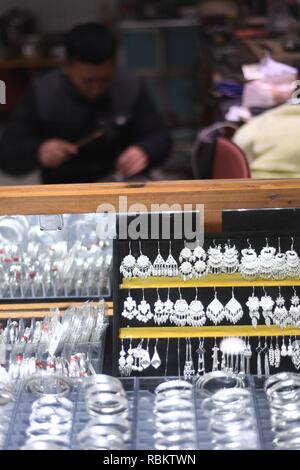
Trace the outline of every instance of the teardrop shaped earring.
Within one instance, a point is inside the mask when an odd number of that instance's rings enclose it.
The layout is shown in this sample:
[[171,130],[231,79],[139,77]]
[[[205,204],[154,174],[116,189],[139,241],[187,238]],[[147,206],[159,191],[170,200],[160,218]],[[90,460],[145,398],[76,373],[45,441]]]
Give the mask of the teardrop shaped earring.
[[158,353],[157,349],[158,339],[156,339],[155,347],[154,348],[154,352],[153,356],[151,360],[151,364],[154,369],[158,369],[159,368],[161,364],[161,360]]
[[235,324],[243,317],[243,310],[241,305],[236,299],[234,295],[234,287],[232,287],[232,296],[228,303],[225,306],[224,310],[225,314],[225,318],[232,323]]
[[221,323],[225,316],[225,313],[223,304],[218,300],[216,288],[214,286],[214,293],[215,295],[213,300],[208,306],[206,311],[206,315],[208,319],[212,321],[215,325]]

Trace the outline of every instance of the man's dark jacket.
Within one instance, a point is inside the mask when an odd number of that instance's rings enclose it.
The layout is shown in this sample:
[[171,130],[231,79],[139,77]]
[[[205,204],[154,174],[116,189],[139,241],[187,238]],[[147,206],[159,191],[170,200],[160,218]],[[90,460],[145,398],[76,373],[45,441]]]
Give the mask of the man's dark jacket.
[[62,70],[56,70],[34,81],[13,114],[0,142],[0,167],[3,171],[13,175],[22,175],[38,168],[38,149],[41,143],[48,139],[57,138],[75,143],[100,127],[106,129],[105,137],[83,146],[77,154],[58,168],[42,168],[42,177],[45,184],[60,183],[93,182],[105,176],[115,168],[115,160],[129,145],[140,145],[149,156],[151,166],[156,165],[169,154],[170,144],[168,133],[161,120],[154,105],[141,81],[126,69],[118,68],[111,91],[96,102],[89,102],[80,95]]

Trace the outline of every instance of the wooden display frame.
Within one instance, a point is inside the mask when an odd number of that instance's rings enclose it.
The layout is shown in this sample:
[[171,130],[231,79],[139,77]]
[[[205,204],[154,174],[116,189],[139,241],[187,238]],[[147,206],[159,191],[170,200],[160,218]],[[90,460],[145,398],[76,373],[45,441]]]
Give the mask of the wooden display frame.
[[[150,211],[153,204],[170,204],[191,205],[204,204],[205,216],[205,232],[222,232],[222,211],[233,209],[290,208],[300,208],[300,179],[291,179],[287,180],[220,180],[198,181],[176,181],[135,183],[99,183],[93,184],[59,185],[0,187],[0,215],[28,215],[96,212],[100,204],[110,204],[117,208],[119,207],[119,196],[127,196],[127,206],[138,203],[143,203]],[[58,306],[63,308],[70,304],[67,302],[63,307],[59,302],[45,303],[23,304],[19,302],[17,306],[11,303],[1,303],[0,318],[6,316],[8,311],[25,316],[41,316],[48,312],[47,308]],[[109,311],[112,312],[112,304]]]

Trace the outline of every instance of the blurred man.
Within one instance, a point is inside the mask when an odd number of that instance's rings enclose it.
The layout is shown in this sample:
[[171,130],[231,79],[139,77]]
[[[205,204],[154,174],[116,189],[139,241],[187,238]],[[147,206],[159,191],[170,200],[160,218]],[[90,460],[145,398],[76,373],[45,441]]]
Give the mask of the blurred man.
[[67,59],[63,69],[54,71],[33,82],[20,104],[16,109],[0,143],[0,168],[11,175],[23,175],[40,167],[44,184],[93,182],[105,177],[115,170],[125,179],[144,173],[149,167],[159,164],[168,154],[170,146],[169,136],[145,88],[138,78],[127,70],[116,65],[117,44],[113,33],[98,22],[76,26],[66,35],[66,45]]

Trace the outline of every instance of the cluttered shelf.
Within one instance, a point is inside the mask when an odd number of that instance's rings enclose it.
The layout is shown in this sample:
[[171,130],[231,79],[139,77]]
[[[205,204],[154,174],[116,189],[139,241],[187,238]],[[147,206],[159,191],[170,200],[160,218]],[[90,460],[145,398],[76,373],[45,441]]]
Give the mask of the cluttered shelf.
[[[78,307],[82,306],[84,302],[80,301],[65,302],[61,302],[53,301],[54,302],[22,303],[4,303],[0,304],[0,320],[9,318],[13,319],[26,318],[42,318],[49,315],[50,310],[56,308],[60,309],[62,313],[71,306]],[[106,313],[108,317],[113,315],[113,302],[107,302],[107,309]]]

